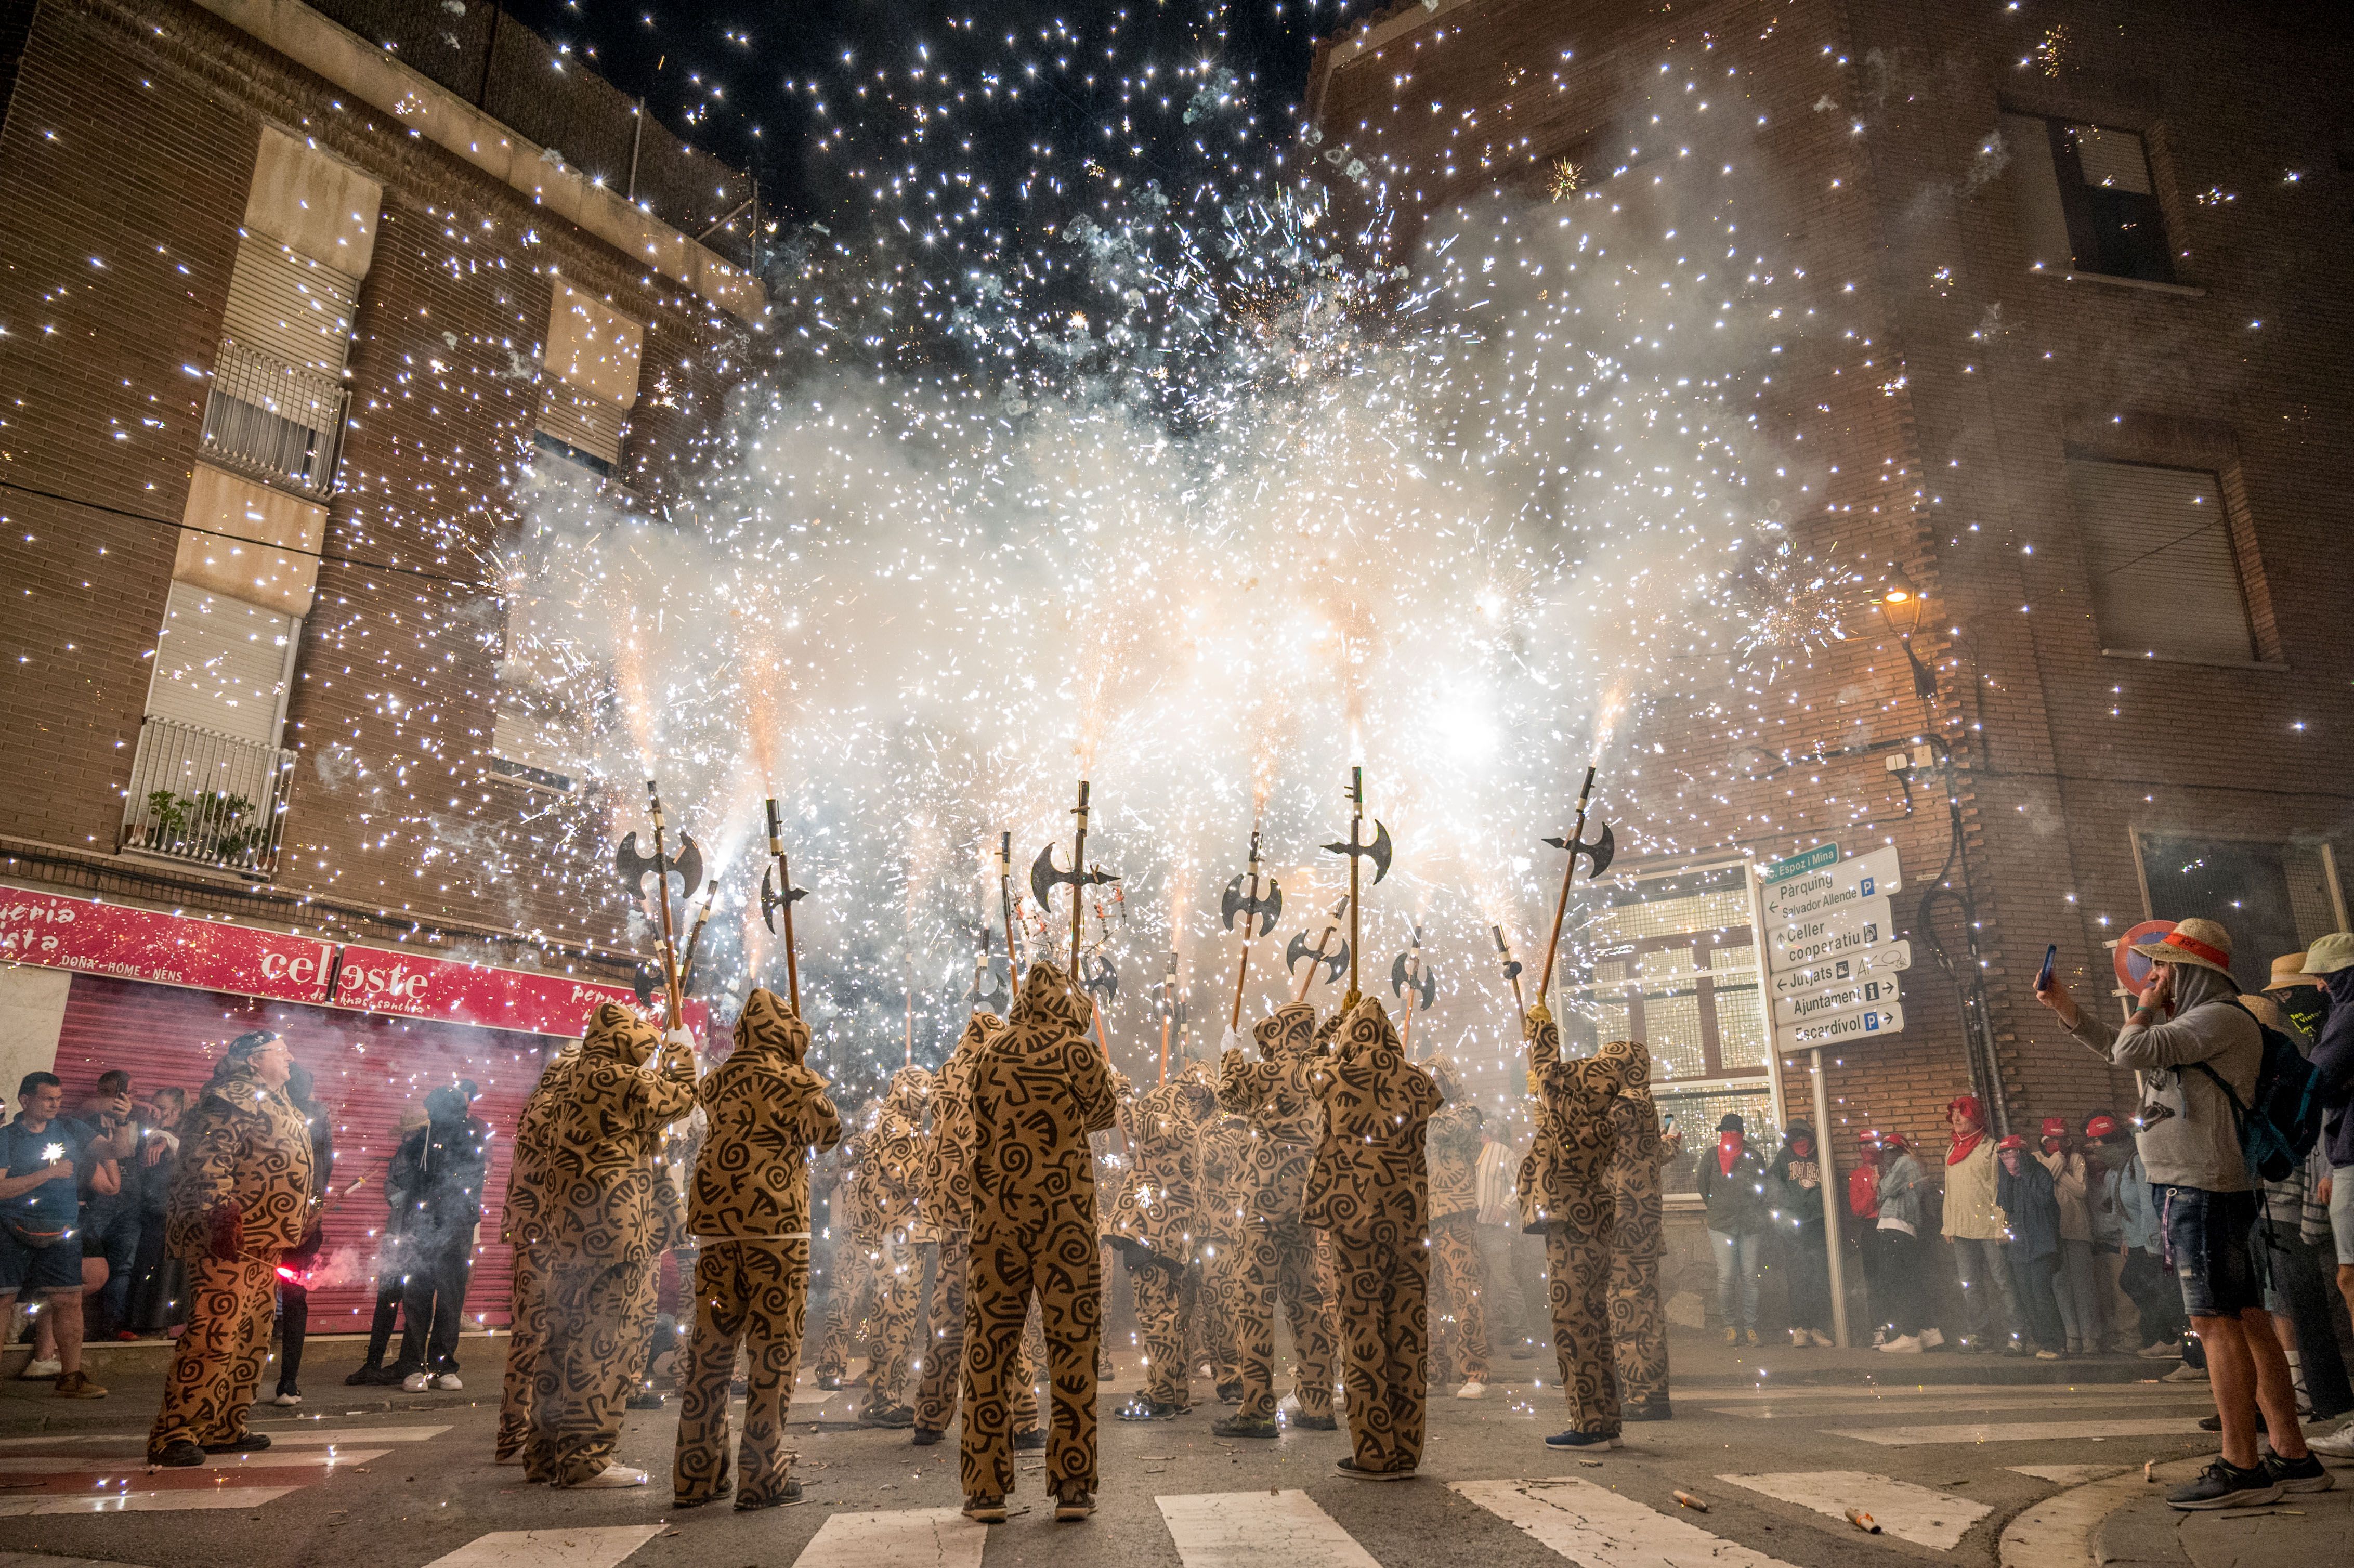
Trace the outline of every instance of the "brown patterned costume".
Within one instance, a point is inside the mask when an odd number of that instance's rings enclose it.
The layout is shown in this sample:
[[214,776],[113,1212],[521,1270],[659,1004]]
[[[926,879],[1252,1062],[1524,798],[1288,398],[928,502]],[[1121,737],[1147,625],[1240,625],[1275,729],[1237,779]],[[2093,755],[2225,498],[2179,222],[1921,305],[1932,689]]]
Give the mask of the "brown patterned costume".
[[857,1130],[846,1137],[836,1154],[836,1175],[832,1198],[833,1275],[815,1356],[814,1375],[821,1384],[840,1382],[846,1372],[848,1354],[855,1336],[871,1369],[881,1359],[876,1308],[879,1294],[876,1265],[882,1249],[883,1229],[879,1210],[874,1200],[875,1185],[864,1169],[865,1150],[871,1146],[873,1124],[879,1119],[880,1105],[871,1101],[858,1113]]
[[1440,1381],[1481,1385],[1489,1374],[1491,1352],[1483,1298],[1483,1270],[1477,1242],[1478,1192],[1477,1163],[1482,1142],[1480,1123],[1471,1107],[1462,1102],[1463,1089],[1458,1066],[1451,1057],[1439,1055],[1424,1065],[1447,1104],[1429,1120],[1426,1145],[1430,1204],[1431,1260],[1434,1287],[1435,1365]]
[[1221,1107],[1247,1118],[1250,1140],[1235,1181],[1240,1210],[1232,1312],[1243,1397],[1237,1422],[1270,1422],[1277,1405],[1272,1382],[1274,1317],[1279,1297],[1286,1311],[1298,1359],[1295,1390],[1302,1421],[1329,1428],[1332,1421],[1333,1337],[1325,1270],[1319,1264],[1319,1239],[1300,1217],[1308,1173],[1320,1133],[1322,1112],[1307,1082],[1317,1021],[1312,1007],[1296,1002],[1280,1007],[1252,1029],[1262,1060],[1249,1063],[1236,1048],[1222,1056],[1218,1090]]
[[[1211,1118],[1201,1133],[1203,1182],[1201,1272],[1198,1350],[1209,1363],[1222,1400],[1239,1402],[1242,1381],[1236,1333],[1248,1230],[1240,1182],[1251,1149],[1250,1125],[1244,1118],[1220,1113]],[[1215,1084],[1204,1063],[1192,1067],[1215,1093]]]
[[652,1269],[665,1230],[655,1159],[666,1126],[691,1111],[695,1095],[692,1057],[620,1004],[605,1003],[592,1016],[579,1055],[539,1133],[538,1157],[546,1173],[546,1343],[535,1381],[526,1475],[556,1486],[578,1486],[610,1466],[631,1375],[642,1360],[653,1295]]
[[1608,1171],[1616,1143],[1610,1112],[1636,1049],[1624,1042],[1611,1042],[1592,1060],[1563,1059],[1558,1026],[1540,1002],[1523,1021],[1530,1044],[1531,1088],[1538,1102],[1537,1130],[1532,1150],[1522,1164],[1519,1183],[1525,1229],[1544,1235],[1548,1250],[1549,1301],[1559,1371],[1574,1432],[1615,1435],[1622,1425],[1620,1396],[1610,1349],[1606,1307],[1615,1214]]
[[1075,1500],[1097,1488],[1097,1357],[1101,1337],[1098,1238],[1089,1134],[1113,1126],[1115,1108],[1104,1054],[1087,1032],[1093,1009],[1055,965],[1032,965],[1005,1027],[976,1050],[970,1076],[972,1216],[964,1349],[968,1398],[960,1456],[961,1488],[967,1499],[1002,1499],[1013,1491],[1014,1370],[1025,1317],[1034,1294],[1040,1301],[1052,1401],[1046,1484],[1058,1499]]
[[162,1404],[148,1437],[151,1457],[174,1443],[233,1444],[246,1438],[248,1414],[269,1349],[277,1266],[283,1252],[301,1244],[308,1223],[314,1183],[312,1148],[304,1118],[281,1094],[259,1081],[248,1058],[226,1059],[180,1128],[181,1155],[168,1191],[166,1245],[187,1266],[191,1319],[174,1351]]
[[493,1454],[500,1464],[521,1458],[528,1440],[533,1386],[546,1345],[546,1287],[547,1252],[544,1213],[547,1202],[544,1128],[555,1101],[564,1094],[563,1083],[578,1060],[580,1044],[568,1041],[545,1067],[518,1117],[505,1197],[503,1204],[500,1239],[513,1247],[510,1300],[511,1328]]
[[1214,1106],[1214,1093],[1198,1081],[1180,1076],[1129,1101],[1124,1128],[1132,1155],[1103,1233],[1126,1260],[1145,1353],[1145,1380],[1139,1402],[1125,1414],[1163,1414],[1190,1405],[1189,1361],[1182,1307],[1188,1273],[1195,1260],[1202,1229],[1199,1126]]
[[1331,1054],[1311,1067],[1308,1083],[1324,1110],[1324,1128],[1308,1180],[1301,1218],[1330,1235],[1339,1298],[1338,1319],[1354,1468],[1372,1475],[1410,1472],[1418,1467],[1424,1439],[1428,1344],[1428,1198],[1425,1148],[1427,1122],[1442,1103],[1432,1079],[1406,1059],[1381,1002],[1368,997],[1351,1011]]
[[1660,1171],[1671,1154],[1661,1135],[1659,1114],[1649,1086],[1649,1052],[1638,1044],[1628,1062],[1628,1083],[1610,1110],[1614,1149],[1609,1169],[1615,1234],[1607,1310],[1620,1397],[1625,1406],[1661,1414],[1669,1409],[1669,1353],[1659,1285],[1659,1261],[1664,1250]]
[[695,1321],[684,1376],[673,1467],[673,1499],[684,1508],[708,1502],[728,1488],[728,1391],[739,1343],[748,1353],[748,1385],[735,1489],[737,1509],[748,1510],[793,1498],[782,1429],[798,1364],[805,1312],[810,1254],[809,1150],[832,1149],[840,1139],[840,1121],[824,1080],[806,1065],[807,1027],[767,989],[753,990],[734,1029],[735,1051],[698,1084],[695,1095],[708,1119],[691,1181],[686,1227],[699,1242],[695,1277]]
[[886,1425],[911,1425],[913,1414],[904,1404],[923,1285],[922,1224],[918,1213],[918,1188],[928,1157],[928,1142],[922,1129],[925,1108],[932,1089],[932,1075],[922,1067],[906,1066],[895,1074],[874,1129],[863,1145],[861,1176],[879,1232],[873,1266],[875,1303],[864,1418]]

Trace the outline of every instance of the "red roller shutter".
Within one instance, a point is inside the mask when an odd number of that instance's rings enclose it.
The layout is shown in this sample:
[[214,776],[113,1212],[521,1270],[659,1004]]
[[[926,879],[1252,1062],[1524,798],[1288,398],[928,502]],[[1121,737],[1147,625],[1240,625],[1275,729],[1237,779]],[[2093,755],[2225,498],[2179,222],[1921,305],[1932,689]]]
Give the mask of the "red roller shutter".
[[318,1332],[365,1331],[372,1310],[376,1242],[386,1217],[382,1182],[402,1117],[433,1087],[464,1076],[483,1090],[474,1110],[494,1131],[491,1171],[467,1310],[469,1322],[507,1323],[511,1250],[496,1241],[510,1152],[506,1141],[548,1042],[537,1035],[334,1011],[77,974],[71,981],[55,1068],[66,1085],[69,1107],[93,1090],[99,1074],[116,1067],[131,1073],[137,1096],[171,1084],[196,1091],[208,1077],[220,1048],[239,1033],[263,1025],[280,1032],[316,1078],[318,1097],[332,1112],[336,1156],[332,1189],[337,1195],[362,1176],[368,1183],[347,1202],[336,1202],[326,1223],[327,1244],[314,1275],[311,1326]]

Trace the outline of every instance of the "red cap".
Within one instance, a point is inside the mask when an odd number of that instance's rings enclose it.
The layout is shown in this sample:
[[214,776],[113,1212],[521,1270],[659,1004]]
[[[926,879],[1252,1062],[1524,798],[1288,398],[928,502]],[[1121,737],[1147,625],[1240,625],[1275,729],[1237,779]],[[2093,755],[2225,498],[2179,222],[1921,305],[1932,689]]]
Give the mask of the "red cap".
[[2105,1115],[2091,1118],[2084,1126],[2084,1133],[2088,1138],[2102,1139],[2113,1136],[2119,1130],[2115,1118]]
[[2066,1125],[2063,1118],[2054,1116],[2043,1118],[2041,1128],[2041,1138],[2062,1138],[2065,1136]]
[[1867,1145],[1877,1145],[1881,1140],[1881,1136],[1876,1129],[1859,1129],[1859,1142]]
[[2014,1134],[2004,1137],[1998,1141],[1997,1148],[1999,1152],[2016,1150],[2024,1150],[2027,1146],[2024,1139],[2018,1135]]

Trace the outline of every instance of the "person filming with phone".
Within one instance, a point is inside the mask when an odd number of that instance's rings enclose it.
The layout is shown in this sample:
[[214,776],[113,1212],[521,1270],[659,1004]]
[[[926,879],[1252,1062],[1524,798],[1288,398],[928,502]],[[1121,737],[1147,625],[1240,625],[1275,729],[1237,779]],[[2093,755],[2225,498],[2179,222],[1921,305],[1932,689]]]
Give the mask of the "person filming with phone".
[[[2151,961],[2150,971],[2126,1022],[2119,1027],[2084,1010],[2062,982],[2041,975],[2035,995],[2077,1041],[2114,1065],[2136,1070],[2141,1099],[2136,1139],[2193,1330],[2204,1342],[2222,1440],[2221,1457],[2195,1480],[2168,1495],[2178,1510],[2211,1510],[2267,1504],[2287,1490],[2324,1490],[2329,1478],[2301,1436],[2289,1367],[2264,1306],[2262,1279],[2250,1241],[2260,1202],[2241,1148],[2235,1106],[2253,1104],[2265,1046],[2261,1025],[2241,1003],[2230,971],[2232,938],[2219,922],[2190,917],[2158,941],[2133,945],[2130,952]],[[2270,1457],[2259,1454],[2253,1410],[2260,1411],[2273,1447]]]

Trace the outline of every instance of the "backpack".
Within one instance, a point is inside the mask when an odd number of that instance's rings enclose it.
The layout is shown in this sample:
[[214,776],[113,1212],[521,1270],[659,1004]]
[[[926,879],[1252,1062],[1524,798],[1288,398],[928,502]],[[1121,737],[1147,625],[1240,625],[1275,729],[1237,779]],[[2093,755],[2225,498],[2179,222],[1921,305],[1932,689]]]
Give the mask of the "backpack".
[[2192,1064],[2216,1084],[2232,1105],[2245,1163],[2251,1174],[2264,1181],[2282,1181],[2302,1166],[2319,1138],[2324,1111],[2321,1079],[2287,1035],[2271,1027],[2237,1000],[2230,1001],[2257,1024],[2263,1038],[2261,1062],[2252,1103],[2243,1103],[2227,1081],[2205,1062]]

